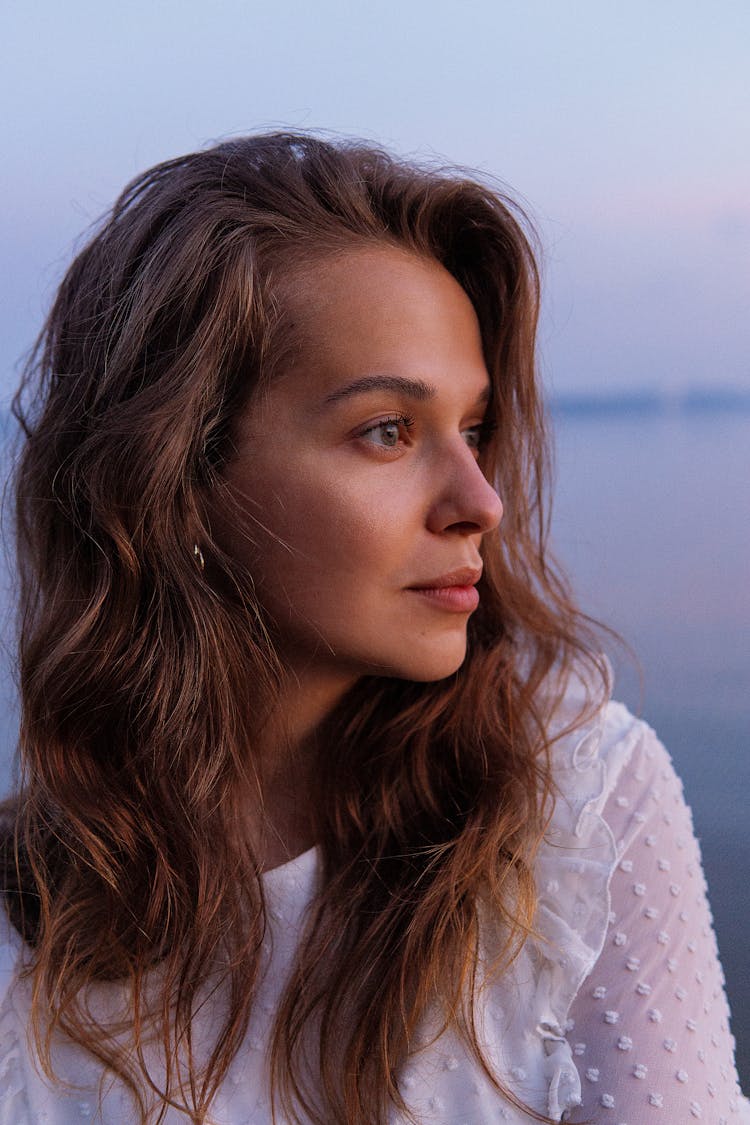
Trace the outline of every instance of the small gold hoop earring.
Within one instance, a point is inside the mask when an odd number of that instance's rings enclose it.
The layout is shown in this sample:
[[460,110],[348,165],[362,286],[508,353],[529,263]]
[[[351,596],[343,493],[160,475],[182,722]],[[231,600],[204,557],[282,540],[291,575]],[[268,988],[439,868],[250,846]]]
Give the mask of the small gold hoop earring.
[[201,549],[197,542],[193,546],[193,553],[196,560],[202,572],[205,570],[205,562],[203,554]]

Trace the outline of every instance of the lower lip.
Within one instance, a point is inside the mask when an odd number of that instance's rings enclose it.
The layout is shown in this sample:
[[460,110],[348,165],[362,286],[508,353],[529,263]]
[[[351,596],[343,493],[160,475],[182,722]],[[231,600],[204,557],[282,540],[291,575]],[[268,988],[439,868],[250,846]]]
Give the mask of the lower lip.
[[437,608],[456,613],[469,613],[474,611],[479,603],[479,594],[474,586],[468,585],[466,586],[452,586],[429,588],[410,588],[412,592],[426,599]]

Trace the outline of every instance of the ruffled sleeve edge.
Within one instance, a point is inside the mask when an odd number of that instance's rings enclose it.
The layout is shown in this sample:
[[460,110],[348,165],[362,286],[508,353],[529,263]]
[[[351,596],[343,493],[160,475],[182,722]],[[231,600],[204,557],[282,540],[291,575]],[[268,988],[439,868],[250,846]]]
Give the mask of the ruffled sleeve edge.
[[571,1003],[602,952],[610,915],[610,881],[618,860],[617,843],[601,811],[637,747],[652,733],[646,724],[634,718],[624,706],[608,701],[595,721],[561,742],[553,751],[553,771],[556,788],[555,808],[537,859],[538,899],[536,928],[541,940],[538,945],[545,958],[565,971],[558,982],[555,1006],[561,1019],[566,1016]]
[[593,969],[604,947],[611,909],[610,882],[618,860],[617,843],[601,812],[621,773],[644,738],[655,737],[648,725],[635,718],[623,705],[607,699],[587,722],[569,731],[591,692],[586,682],[575,678],[559,702],[547,728],[552,738],[551,763],[555,794],[553,814],[537,856],[536,873],[538,900],[533,945],[539,968],[537,987],[538,1032],[544,1046],[549,1116],[562,1121],[566,1111],[581,1103],[580,1077],[565,1035],[571,1004]]

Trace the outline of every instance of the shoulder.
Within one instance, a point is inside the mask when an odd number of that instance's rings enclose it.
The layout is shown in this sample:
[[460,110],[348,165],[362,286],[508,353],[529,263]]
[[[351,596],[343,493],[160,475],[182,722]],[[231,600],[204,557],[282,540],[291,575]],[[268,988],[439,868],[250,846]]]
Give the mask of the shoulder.
[[549,741],[553,788],[561,799],[600,814],[610,798],[615,798],[628,777],[639,779],[645,794],[659,777],[681,790],[669,754],[650,725],[636,716],[624,704],[612,699],[613,671],[605,656],[589,666],[580,661],[562,672],[554,668],[541,685],[539,703]]
[[651,727],[632,713],[625,705],[611,698],[612,671],[607,661],[602,662],[607,679],[595,683],[591,674],[579,666],[567,672],[563,681],[553,679],[553,687],[546,686],[543,704],[547,709],[546,731],[550,745],[551,778],[556,802],[551,822],[552,832],[571,833],[580,839],[586,823],[589,827],[600,818],[611,799],[616,799],[620,788],[633,773],[640,777],[644,795],[658,772],[668,772],[674,776],[669,755]]
[[642,823],[646,810],[655,811],[662,800],[667,799],[672,803],[684,803],[682,784],[675,770],[671,756],[657,734],[647,722],[634,716],[623,704],[610,701],[604,707],[601,719],[601,738],[599,752],[605,771],[605,782],[597,806],[609,824],[612,808],[631,808],[635,815],[635,824]]

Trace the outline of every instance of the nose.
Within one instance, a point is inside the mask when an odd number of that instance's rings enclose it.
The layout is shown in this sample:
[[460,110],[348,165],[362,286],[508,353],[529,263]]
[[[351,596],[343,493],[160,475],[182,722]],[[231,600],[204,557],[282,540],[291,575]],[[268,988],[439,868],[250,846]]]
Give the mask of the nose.
[[497,492],[485,476],[469,447],[462,442],[462,447],[448,465],[442,469],[444,475],[428,515],[428,530],[440,534],[451,530],[466,535],[487,533],[499,527],[503,514],[503,505]]

